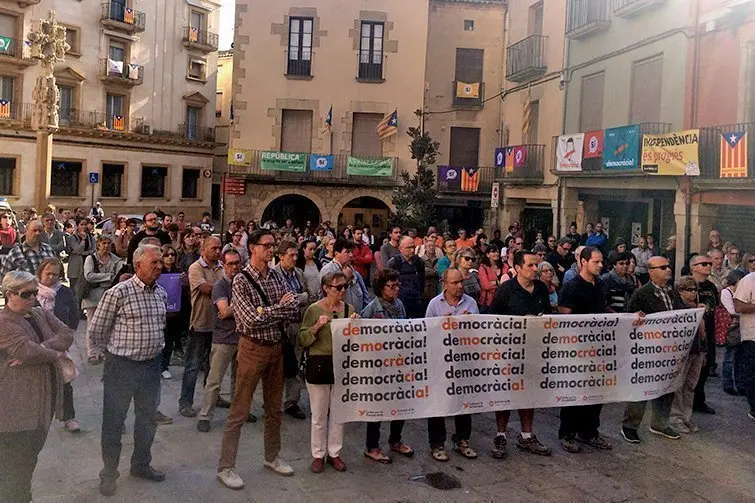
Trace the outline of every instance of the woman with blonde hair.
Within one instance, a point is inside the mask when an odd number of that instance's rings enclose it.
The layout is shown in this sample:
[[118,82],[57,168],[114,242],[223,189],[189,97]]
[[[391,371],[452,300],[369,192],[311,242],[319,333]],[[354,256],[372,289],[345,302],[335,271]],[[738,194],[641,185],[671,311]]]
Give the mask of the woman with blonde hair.
[[554,308],[558,307],[558,295],[557,291],[559,287],[559,281],[554,269],[553,265],[546,261],[543,261],[538,264],[538,277],[548,288],[550,305]]
[[463,283],[464,293],[472,298],[479,303],[482,292],[482,286],[477,272],[474,268],[476,259],[476,253],[473,248],[464,246],[458,249],[454,255],[454,260],[455,266],[463,275]]

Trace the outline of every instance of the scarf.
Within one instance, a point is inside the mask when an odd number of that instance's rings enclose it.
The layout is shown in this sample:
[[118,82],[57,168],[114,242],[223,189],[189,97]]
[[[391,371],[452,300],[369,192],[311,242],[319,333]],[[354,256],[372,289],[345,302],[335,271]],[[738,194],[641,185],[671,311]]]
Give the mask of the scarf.
[[59,290],[62,283],[58,282],[52,287],[48,287],[39,283],[38,288],[37,300],[42,308],[47,311],[53,312],[55,305],[55,301],[58,290]]
[[388,316],[387,317],[391,319],[399,319],[401,316],[401,312],[396,303],[392,302],[385,301],[384,299],[380,298],[380,302],[384,310]]

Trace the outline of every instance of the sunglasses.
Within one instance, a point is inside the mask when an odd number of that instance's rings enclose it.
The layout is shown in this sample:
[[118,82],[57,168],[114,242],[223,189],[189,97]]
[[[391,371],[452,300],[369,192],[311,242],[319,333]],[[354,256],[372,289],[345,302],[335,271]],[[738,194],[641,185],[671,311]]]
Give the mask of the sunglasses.
[[688,292],[697,292],[698,290],[699,289],[692,287],[688,287],[690,288],[682,288],[678,289],[681,291]]
[[335,289],[339,292],[340,292],[346,289],[348,285],[344,284],[340,284],[338,285],[327,285],[330,287]]
[[712,262],[699,262],[693,265],[697,266],[701,266],[705,267],[712,266]]
[[755,258],[750,258],[752,259],[748,259],[748,263],[755,263]]
[[255,246],[260,246],[264,248],[265,249],[269,249],[273,248],[274,244],[275,243],[260,243]]
[[38,293],[38,290],[34,289],[36,290],[31,290],[20,292],[17,295],[21,298],[25,300],[36,297]]
[[169,252],[171,253],[167,253],[162,256],[164,257],[175,257],[178,255],[175,253]]
[[660,269],[663,271],[670,269],[670,265],[666,265],[668,264],[665,265],[649,267],[648,269],[652,270],[653,269]]
[[471,261],[475,259],[473,257],[465,256],[464,256],[460,258],[462,258],[462,259]]

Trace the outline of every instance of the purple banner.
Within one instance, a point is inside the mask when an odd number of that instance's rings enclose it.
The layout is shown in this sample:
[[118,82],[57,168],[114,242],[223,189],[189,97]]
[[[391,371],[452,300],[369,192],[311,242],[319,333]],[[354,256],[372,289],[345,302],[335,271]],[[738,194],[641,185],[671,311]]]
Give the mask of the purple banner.
[[182,291],[181,274],[175,273],[171,273],[167,274],[161,274],[156,282],[165,289],[167,293],[167,312],[179,312],[181,309],[181,297]]
[[439,166],[439,182],[445,186],[449,188],[460,187],[461,183],[461,169],[463,169],[459,167],[447,166]]

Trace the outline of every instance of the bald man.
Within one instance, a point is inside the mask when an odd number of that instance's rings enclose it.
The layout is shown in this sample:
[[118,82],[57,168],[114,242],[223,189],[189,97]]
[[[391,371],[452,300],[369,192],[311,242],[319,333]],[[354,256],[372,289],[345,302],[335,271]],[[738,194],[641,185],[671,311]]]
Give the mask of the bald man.
[[396,270],[399,273],[400,279],[398,296],[404,305],[409,318],[419,318],[424,316],[424,311],[421,298],[425,286],[424,262],[415,255],[415,246],[413,237],[405,236],[399,242],[399,255],[391,258],[386,267]]
[[39,265],[44,259],[56,257],[55,252],[50,245],[42,242],[41,237],[43,230],[43,225],[41,221],[37,220],[33,220],[27,224],[24,243],[16,243],[7,255],[0,268],[0,279],[8,272],[15,270],[28,272],[34,275]]

